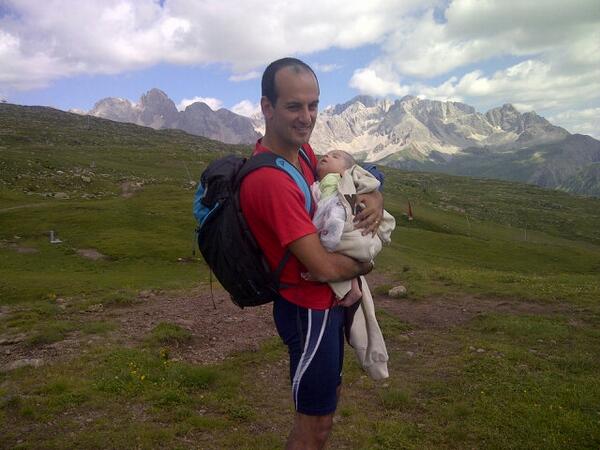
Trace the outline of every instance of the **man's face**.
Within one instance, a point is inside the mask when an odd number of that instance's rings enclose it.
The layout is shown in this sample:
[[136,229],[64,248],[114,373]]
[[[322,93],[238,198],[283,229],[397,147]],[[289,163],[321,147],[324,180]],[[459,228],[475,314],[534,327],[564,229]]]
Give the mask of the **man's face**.
[[295,71],[293,67],[285,67],[277,72],[275,76],[275,84],[278,95],[277,102],[273,106],[265,96],[261,101],[267,124],[267,131],[272,139],[284,150],[296,149],[308,142],[316,121],[318,111],[319,91],[315,77],[309,72],[305,70]]
[[317,166],[317,173],[320,180],[326,175],[330,173],[337,173],[342,175],[347,168],[348,164],[344,154],[341,151],[335,150],[329,152],[320,159]]

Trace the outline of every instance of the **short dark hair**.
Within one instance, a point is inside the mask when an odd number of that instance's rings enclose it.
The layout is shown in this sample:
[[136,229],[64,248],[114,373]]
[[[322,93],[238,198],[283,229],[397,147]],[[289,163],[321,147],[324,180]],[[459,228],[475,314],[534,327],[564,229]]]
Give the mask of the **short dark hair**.
[[262,95],[268,99],[273,106],[276,103],[278,96],[277,90],[275,84],[275,76],[278,71],[286,67],[292,67],[296,72],[305,71],[310,73],[314,76],[317,83],[317,88],[319,88],[318,80],[316,75],[310,66],[304,62],[296,58],[286,57],[275,61],[269,64],[263,73],[261,85],[262,89]]

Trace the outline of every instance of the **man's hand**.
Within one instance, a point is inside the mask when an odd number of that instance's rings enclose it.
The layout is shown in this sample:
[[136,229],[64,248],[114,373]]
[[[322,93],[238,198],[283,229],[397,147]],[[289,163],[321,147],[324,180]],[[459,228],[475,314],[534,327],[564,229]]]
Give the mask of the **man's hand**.
[[365,205],[361,212],[356,215],[354,221],[355,227],[359,229],[363,229],[362,235],[366,235],[370,232],[373,236],[376,234],[383,216],[383,196],[378,190],[370,193],[362,194],[357,195],[357,201]]

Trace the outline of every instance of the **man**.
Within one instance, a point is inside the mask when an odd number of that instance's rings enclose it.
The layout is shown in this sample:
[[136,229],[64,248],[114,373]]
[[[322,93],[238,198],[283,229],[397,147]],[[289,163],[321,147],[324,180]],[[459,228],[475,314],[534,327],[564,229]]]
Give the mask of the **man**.
[[[297,185],[288,175],[277,169],[264,167],[246,176],[240,190],[241,208],[250,228],[272,269],[278,266],[287,249],[292,253],[281,274],[281,299],[274,302],[273,313],[278,333],[288,348],[290,359],[290,375],[296,412],[293,427],[287,442],[287,449],[323,449],[331,430],[340,389],[344,342],[343,325],[343,307],[348,305],[334,302],[335,297],[326,282],[352,279],[372,270],[372,263],[361,263],[340,254],[327,252],[321,245],[315,228],[305,208],[303,195]],[[270,151],[283,157],[300,171],[310,186],[315,180],[313,170],[299,154],[300,147],[308,154],[312,166],[316,168],[316,158],[308,142],[316,121],[319,99],[319,86],[316,76],[310,67],[303,62],[293,58],[283,58],[270,64],[263,73],[261,106],[265,119],[266,129],[264,137],[256,143],[255,154]],[[382,216],[383,204],[381,194],[377,192],[360,199],[368,206],[357,217],[357,226],[368,232],[375,232]],[[310,274],[309,280],[300,275],[306,272]]]

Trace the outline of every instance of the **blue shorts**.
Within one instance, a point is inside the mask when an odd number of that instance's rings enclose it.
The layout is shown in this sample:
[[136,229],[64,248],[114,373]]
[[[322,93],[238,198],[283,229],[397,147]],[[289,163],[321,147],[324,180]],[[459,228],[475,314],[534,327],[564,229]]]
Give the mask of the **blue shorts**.
[[327,310],[314,310],[301,307],[282,299],[274,301],[273,312],[276,327],[281,338],[288,348],[290,359],[290,376],[295,407],[297,412],[308,415],[327,415],[335,412],[337,405],[337,388],[341,384],[344,344],[344,309],[338,306]]

